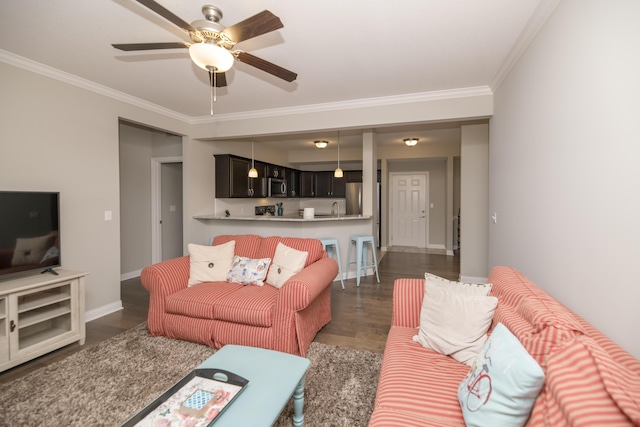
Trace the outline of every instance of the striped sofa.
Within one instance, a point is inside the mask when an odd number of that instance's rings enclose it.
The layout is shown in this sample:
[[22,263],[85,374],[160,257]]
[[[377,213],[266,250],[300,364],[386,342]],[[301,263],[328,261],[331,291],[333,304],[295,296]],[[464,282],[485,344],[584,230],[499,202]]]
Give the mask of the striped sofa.
[[[499,321],[509,328],[545,371],[545,384],[537,399],[527,426],[617,426],[640,425],[640,362],[584,320],[537,287],[514,268],[494,267],[488,281],[493,284],[492,293],[499,301],[493,319],[492,329]],[[397,279],[394,285],[393,316],[382,365],[374,411],[369,426],[465,426],[457,397],[457,388],[470,368],[450,358],[431,351],[412,341],[418,327],[424,291],[424,279]]]
[[273,258],[277,246],[280,242],[292,248],[309,252],[304,269],[292,277],[279,289],[267,284],[263,286],[246,286],[234,283],[218,282],[209,282],[187,287],[190,271],[190,262],[188,256],[168,260],[146,267],[141,273],[141,283],[150,293],[148,325],[151,334],[200,343],[216,348],[229,344],[253,346],[304,356],[316,333],[331,320],[330,285],[338,272],[337,262],[328,256],[319,240],[276,236],[264,237],[249,234],[245,235],[223,235],[215,237],[213,245],[223,244],[235,239],[235,255],[252,258]]

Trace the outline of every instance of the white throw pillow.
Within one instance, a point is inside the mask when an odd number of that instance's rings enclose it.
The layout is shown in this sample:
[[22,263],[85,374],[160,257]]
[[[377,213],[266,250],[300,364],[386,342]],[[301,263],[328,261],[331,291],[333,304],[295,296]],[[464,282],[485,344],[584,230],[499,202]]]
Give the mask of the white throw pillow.
[[471,365],[487,339],[487,332],[491,324],[494,312],[498,302],[497,298],[492,296],[470,295],[446,288],[426,283],[423,303],[420,316],[420,325],[418,334],[412,339],[425,347],[449,356],[464,364]]
[[452,281],[427,272],[425,275],[425,287],[427,283],[429,283],[435,286],[439,286],[469,295],[473,295],[488,296],[492,288],[492,283],[480,284],[467,283],[456,281]]
[[476,359],[473,367],[459,386],[458,396],[466,426],[524,426],[529,419],[531,411],[544,384],[544,372],[538,364],[517,339],[502,323],[498,323]]
[[266,282],[271,285],[277,288],[281,288],[286,281],[304,268],[309,253],[305,251],[300,251],[287,246],[282,243],[278,243],[271,266],[268,273]]
[[187,245],[190,256],[190,274],[188,287],[199,283],[217,281],[226,281],[227,276],[233,260],[235,247],[235,239],[224,244],[213,246],[207,246],[192,244]]
[[254,259],[245,257],[235,256],[234,255],[231,267],[225,280],[230,283],[236,283],[246,285],[252,285],[263,286],[265,277],[266,277],[271,260],[270,258]]

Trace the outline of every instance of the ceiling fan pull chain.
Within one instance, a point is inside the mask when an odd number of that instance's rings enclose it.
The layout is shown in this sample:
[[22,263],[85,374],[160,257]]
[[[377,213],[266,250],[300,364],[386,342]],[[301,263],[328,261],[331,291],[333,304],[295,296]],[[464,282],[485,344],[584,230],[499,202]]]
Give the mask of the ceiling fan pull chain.
[[213,116],[213,107],[215,95],[215,74],[212,69],[209,69],[210,89],[210,115]]

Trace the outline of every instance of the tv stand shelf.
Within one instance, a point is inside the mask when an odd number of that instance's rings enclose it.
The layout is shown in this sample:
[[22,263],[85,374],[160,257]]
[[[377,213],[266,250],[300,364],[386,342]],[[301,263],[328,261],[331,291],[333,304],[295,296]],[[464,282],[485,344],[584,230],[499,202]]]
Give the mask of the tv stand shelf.
[[0,372],[77,341],[81,346],[85,341],[85,324],[84,315],[85,309],[84,278],[89,273],[64,270],[56,270],[57,276],[47,273],[0,281]]

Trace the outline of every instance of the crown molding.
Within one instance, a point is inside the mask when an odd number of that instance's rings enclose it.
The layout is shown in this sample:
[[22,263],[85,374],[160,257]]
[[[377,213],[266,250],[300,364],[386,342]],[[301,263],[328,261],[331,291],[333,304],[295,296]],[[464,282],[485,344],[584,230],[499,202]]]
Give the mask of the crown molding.
[[191,117],[157,105],[141,99],[90,81],[60,70],[28,59],[0,49],[0,61],[74,86],[172,118],[190,124],[198,124],[283,116],[297,114],[313,113],[360,108],[375,107],[470,97],[494,95],[489,86],[484,86],[425,92],[391,96],[350,100],[337,102],[260,110],[216,115],[212,116]]
[[10,52],[0,49],[0,61],[16,67],[48,77],[76,87],[80,88],[123,102],[188,123],[192,123],[192,118],[133,96],[90,81],[60,70],[31,60],[14,54]]
[[493,95],[489,86],[474,87],[399,95],[383,97],[367,98],[336,102],[319,104],[312,104],[300,106],[251,111],[216,115],[214,117],[206,116],[197,117],[192,119],[192,123],[197,124],[220,122],[225,121],[254,119],[299,114],[316,113],[320,112],[384,106],[460,98]]
[[512,47],[495,76],[490,85],[491,90],[495,92],[499,87],[503,81],[544,25],[561,0],[541,0],[522,32]]

